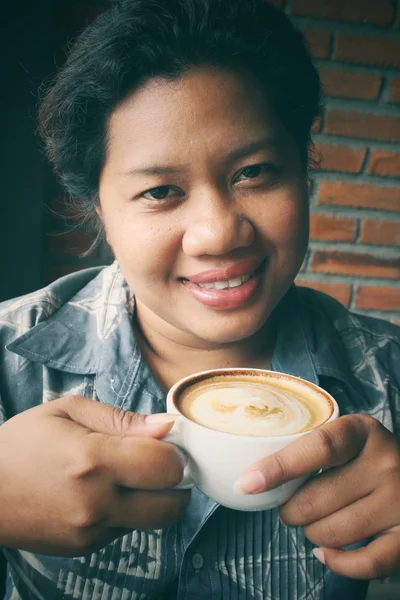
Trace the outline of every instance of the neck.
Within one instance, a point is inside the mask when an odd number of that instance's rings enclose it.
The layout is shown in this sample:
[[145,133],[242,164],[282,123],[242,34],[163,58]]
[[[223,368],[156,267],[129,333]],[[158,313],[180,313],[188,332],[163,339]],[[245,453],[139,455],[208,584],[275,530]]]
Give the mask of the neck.
[[196,372],[218,368],[241,367],[248,367],[268,369],[274,348],[276,333],[276,318],[273,313],[261,329],[247,339],[220,345],[193,339],[186,333],[178,331],[172,326],[164,322],[153,318],[137,304],[134,320],[134,330],[142,354],[160,385],[166,391],[181,378]]

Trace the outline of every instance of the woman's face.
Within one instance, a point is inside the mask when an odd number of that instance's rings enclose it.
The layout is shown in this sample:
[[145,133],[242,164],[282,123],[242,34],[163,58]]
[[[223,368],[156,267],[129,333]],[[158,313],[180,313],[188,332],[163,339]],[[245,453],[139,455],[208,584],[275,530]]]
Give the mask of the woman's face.
[[138,318],[149,327],[198,347],[208,347],[245,340],[261,328],[296,276],[305,254],[308,237],[308,206],[305,176],[296,145],[267,102],[257,84],[242,75],[208,69],[191,71],[177,80],[153,79],[146,83],[114,110],[109,122],[108,154],[100,182],[100,211],[109,244],[136,299]]

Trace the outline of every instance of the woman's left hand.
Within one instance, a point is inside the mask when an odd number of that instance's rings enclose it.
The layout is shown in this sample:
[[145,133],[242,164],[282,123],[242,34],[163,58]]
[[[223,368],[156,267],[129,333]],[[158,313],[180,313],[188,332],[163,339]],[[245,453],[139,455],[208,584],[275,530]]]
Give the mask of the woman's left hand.
[[[360,579],[384,578],[400,569],[400,446],[396,437],[372,417],[357,414],[344,416],[301,437],[280,451],[253,464],[245,473],[257,471],[262,475],[264,482],[251,491],[249,483],[241,486],[245,493],[257,493],[269,490],[289,480],[318,471],[322,468],[331,467],[304,484],[280,510],[281,520],[289,526],[303,526],[306,537],[320,548],[314,553],[331,571],[346,577]],[[340,550],[341,547],[367,539],[374,538],[367,546],[352,550]]]

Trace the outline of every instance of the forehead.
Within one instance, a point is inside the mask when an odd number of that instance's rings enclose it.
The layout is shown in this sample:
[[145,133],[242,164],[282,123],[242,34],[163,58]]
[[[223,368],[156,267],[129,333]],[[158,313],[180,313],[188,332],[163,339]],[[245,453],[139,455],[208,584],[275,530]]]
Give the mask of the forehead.
[[122,161],[129,161],[132,157],[132,153],[140,153],[141,157],[150,153],[154,159],[186,153],[201,146],[203,152],[228,149],[239,144],[249,142],[263,134],[273,137],[279,136],[281,126],[261,87],[249,77],[242,74],[231,72],[222,72],[215,69],[199,69],[191,71],[176,79],[170,80],[160,78],[150,80],[137,89],[115,109],[109,120],[108,143],[110,154],[116,156]]

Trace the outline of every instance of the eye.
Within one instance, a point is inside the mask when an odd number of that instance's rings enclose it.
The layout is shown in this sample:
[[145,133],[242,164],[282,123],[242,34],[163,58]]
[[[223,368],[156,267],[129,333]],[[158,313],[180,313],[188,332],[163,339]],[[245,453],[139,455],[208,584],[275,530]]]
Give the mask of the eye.
[[142,195],[144,198],[152,200],[164,200],[172,196],[177,195],[178,191],[170,186],[164,185],[166,186],[159,186],[146,191]]
[[242,181],[249,179],[257,179],[262,177],[266,178],[267,177],[275,176],[279,173],[279,168],[275,165],[270,164],[266,163],[250,165],[241,170],[235,179],[235,182]]

